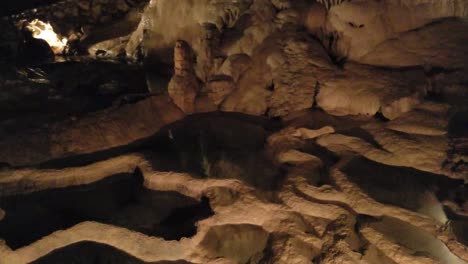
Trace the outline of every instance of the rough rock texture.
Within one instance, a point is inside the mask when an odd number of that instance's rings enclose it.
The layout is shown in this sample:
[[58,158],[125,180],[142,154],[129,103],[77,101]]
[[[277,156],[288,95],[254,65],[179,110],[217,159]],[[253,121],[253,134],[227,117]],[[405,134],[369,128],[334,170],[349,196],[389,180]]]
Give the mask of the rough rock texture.
[[219,78],[221,79],[214,79],[212,80],[207,83],[208,97],[212,100],[215,105],[220,105],[224,101],[226,97],[232,93],[236,88],[234,82],[229,78],[223,79]]
[[[446,57],[462,62],[462,58],[451,57],[457,53],[463,56],[463,49],[460,45],[455,48],[451,45],[452,41],[461,41],[467,34],[452,34],[440,29],[444,28],[457,31],[464,27],[464,22],[451,19],[445,22],[439,20],[452,17],[457,18],[466,18],[468,10],[468,4],[464,1],[449,1],[426,0],[422,1],[387,1],[381,2],[351,1],[332,7],[327,20],[327,32],[333,32],[336,37],[334,41],[335,51],[341,55],[360,62],[376,63],[380,65],[392,66],[405,66],[426,64],[441,66],[448,66]],[[388,53],[379,53],[392,46],[396,49],[393,56]],[[424,53],[429,49],[438,49],[436,53]],[[429,33],[438,30],[436,35]],[[447,36],[441,36],[438,34],[447,34]]]
[[[14,8],[2,18],[1,24],[5,23],[9,27],[14,27],[26,20],[30,22],[35,19],[39,19],[50,23],[59,35],[69,40],[69,45],[65,53],[70,54],[89,52],[94,55],[97,50],[106,51],[106,55],[116,57],[122,49],[124,50],[128,42],[128,35],[132,33],[138,25],[141,19],[143,6],[148,3],[148,0],[141,0],[131,1],[123,0],[113,1],[91,0],[70,1],[46,0],[31,4],[21,2],[16,4],[18,9]],[[14,39],[8,38],[10,45],[1,49],[0,52],[4,49],[8,51],[3,54],[14,57],[18,50],[18,45],[21,41],[19,34]],[[0,36],[0,42],[5,43],[3,39],[6,36]],[[29,5],[36,6],[32,9],[25,9]]]
[[420,170],[441,174],[445,174],[450,177],[466,179],[465,173],[460,174],[450,171],[445,170],[442,166],[446,157],[446,153],[449,149],[447,138],[443,136],[430,136],[414,134],[403,134],[390,130],[386,129],[380,125],[372,124],[362,127],[362,128],[374,137],[375,144],[367,142],[358,137],[337,134],[329,135],[322,137],[318,140],[319,144],[335,152],[345,152],[350,151],[359,153],[369,159],[388,165],[410,167]]
[[[147,262],[185,260],[195,263],[260,263],[267,261],[278,263],[310,263],[314,260],[323,263],[349,262],[358,264],[363,258],[369,263],[383,263],[390,260],[397,263],[412,261],[416,263],[461,263],[468,258],[465,247],[454,239],[454,234],[448,229],[444,229],[439,216],[443,211],[417,211],[430,201],[422,200],[422,204],[406,209],[393,205],[400,203],[393,196],[377,196],[368,190],[359,179],[364,167],[372,173],[387,173],[390,178],[394,169],[397,175],[405,171],[398,167],[381,167],[367,164],[364,159],[346,156],[330,168],[330,184],[312,185],[313,177],[320,177],[321,160],[328,162],[326,158],[317,158],[304,147],[322,133],[333,133],[332,128],[324,128],[318,131],[288,128],[270,136],[268,148],[288,150],[279,155],[280,161],[285,162],[290,166],[281,186],[272,193],[260,191],[237,179],[200,179],[191,174],[155,171],[146,155],[135,154],[122,156],[80,167],[52,170],[25,169],[4,171],[1,176],[2,196],[11,195],[92,183],[119,173],[132,172],[137,166],[144,176],[146,188],[162,191],[175,191],[194,198],[208,197],[215,213],[212,217],[199,222],[196,235],[179,241],[167,241],[115,226],[93,222],[84,222],[65,230],[61,231],[15,251],[4,245],[1,260],[6,263],[25,263],[43,257],[52,251],[83,241],[93,241],[112,246],[130,255]],[[414,188],[422,188],[431,191],[429,187],[416,182]],[[377,184],[378,187],[392,193],[390,186]],[[409,198],[420,193],[408,192]],[[319,137],[319,142],[332,134]],[[364,245],[366,249],[362,251],[356,250]],[[382,197],[390,200],[382,203]],[[430,241],[427,245],[420,241]],[[302,153],[298,148],[309,153]]]
[[46,5],[19,13],[13,15],[14,19],[27,19],[36,18],[51,22],[57,29],[58,27],[60,33],[67,35],[68,31],[74,31],[82,27],[91,29],[93,27],[114,21],[123,17],[134,7],[140,4],[148,2],[145,0],[128,1],[124,0],[109,1],[105,0],[80,0],[78,1],[59,1],[51,5]]
[[177,41],[174,50],[174,75],[168,85],[168,91],[169,95],[177,106],[184,112],[189,114],[195,112],[195,99],[200,89],[196,75],[194,73],[191,47],[185,41]]
[[116,110],[112,109],[107,109],[79,119],[53,123],[48,128],[18,134],[3,138],[0,144],[2,150],[0,155],[2,162],[15,166],[39,163],[53,159],[58,159],[73,155],[78,155],[97,152],[125,145],[151,136],[161,128],[184,117],[183,113],[166,97],[152,97],[132,105],[126,105]]
[[448,19],[435,22],[420,29],[416,29],[412,31],[403,33],[378,45],[371,51],[359,59],[359,61],[366,64],[387,66],[400,67],[420,65],[428,65],[436,67],[451,68],[457,68],[466,67],[467,55],[463,45],[468,39],[466,35],[466,29],[468,25],[465,20],[453,19]]
[[387,119],[393,119],[405,112],[409,111],[420,102],[421,98],[426,94],[428,83],[422,70],[417,69],[411,70],[394,71],[353,64],[347,64],[343,72],[332,76],[320,83],[320,88],[317,98],[317,104],[326,111],[332,114],[339,115],[354,115],[358,114],[373,115],[380,111]]
[[[47,263],[252,263],[386,263],[468,263],[468,208],[468,124],[467,25],[468,5],[466,0],[389,0],[385,1],[299,0],[153,0],[144,8],[134,1],[95,0],[91,1],[65,1],[53,6],[43,1],[36,13],[57,24],[62,34],[76,34],[83,24],[86,37],[74,36],[76,42],[99,56],[66,57],[56,61],[16,66],[12,58],[0,57],[0,258],[0,264]],[[0,22],[0,48],[7,52],[23,40],[11,23],[22,16],[12,16]],[[32,9],[22,15],[35,16]]]
[[[175,5],[169,0],[151,4],[145,14],[153,25],[170,25],[173,16],[180,16],[188,7],[194,15],[180,22],[169,35],[161,31],[162,27],[145,26],[149,32],[143,43],[149,51],[149,57],[167,60],[163,52],[181,37],[192,46],[199,62],[195,67],[199,79],[206,80],[206,69],[214,69],[215,78],[232,78],[236,89],[224,89],[233,91],[221,106],[221,110],[241,112],[258,115],[284,116],[296,111],[311,108],[315,104],[330,113],[339,115],[360,114],[374,115],[379,112],[389,119],[394,119],[403,113],[411,110],[432,87],[424,72],[441,67],[455,69],[462,67],[465,61],[464,36],[467,28],[463,21],[454,18],[432,23],[437,18],[450,16],[464,17],[463,11],[448,8],[444,11],[415,11],[419,5],[408,4],[406,12],[419,12],[421,17],[407,23],[396,19],[398,3],[386,3],[362,4],[338,1],[325,4],[330,9],[326,23],[319,19],[315,20],[308,17],[320,17],[320,5],[312,3],[283,1],[270,3],[266,1],[241,1],[236,4],[207,3],[202,7],[201,2],[186,2],[186,6]],[[377,68],[350,62],[341,68],[334,64],[344,57],[371,65],[399,67],[418,66],[422,68]],[[366,22],[375,20],[374,15],[384,8],[390,5],[388,15],[393,19],[383,20],[373,26],[365,26]],[[306,35],[305,28],[319,39],[321,43]],[[342,45],[353,53],[341,54]],[[424,6],[430,7],[436,3],[428,1]],[[365,15],[351,17],[357,11]],[[442,32],[451,36],[439,36],[437,32]],[[162,8],[173,13],[161,12]],[[367,47],[359,42],[374,46]],[[216,54],[216,59],[208,59]],[[220,34],[224,38],[219,42]],[[218,104],[221,99],[214,99]],[[394,34],[400,34],[397,39]]]

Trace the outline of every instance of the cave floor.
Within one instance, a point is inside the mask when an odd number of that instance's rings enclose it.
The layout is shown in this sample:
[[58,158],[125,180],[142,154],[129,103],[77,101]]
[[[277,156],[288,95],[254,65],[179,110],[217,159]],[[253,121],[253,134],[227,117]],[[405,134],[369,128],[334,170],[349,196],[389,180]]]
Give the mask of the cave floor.
[[[218,259],[219,263],[271,263],[281,258],[294,259],[299,263],[325,263],[332,252],[341,252],[333,258],[340,263],[357,258],[370,263],[465,263],[468,229],[466,166],[458,158],[468,152],[466,141],[467,112],[439,107],[440,113],[427,115],[427,105],[441,105],[443,99],[426,101],[423,106],[392,121],[372,116],[332,116],[318,109],[305,110],[277,120],[236,113],[208,112],[183,117],[168,108],[158,116],[148,112],[147,105],[160,104],[161,97],[145,93],[145,83],[140,81],[143,71],[138,66],[94,61],[83,66],[80,62],[64,62],[6,71],[2,78],[16,88],[23,87],[25,91],[5,96],[0,123],[3,146],[14,141],[18,148],[43,139],[37,150],[45,155],[21,154],[24,162],[19,164],[3,163],[0,173],[0,239],[0,263],[205,263]],[[114,138],[87,136],[89,126],[97,126],[103,133],[118,134],[123,126],[136,126],[129,134]],[[77,141],[72,149],[60,150],[72,136],[82,134],[84,139]],[[143,124],[127,123],[134,118]],[[434,131],[426,135],[420,131]],[[442,121],[448,115],[451,121]]]

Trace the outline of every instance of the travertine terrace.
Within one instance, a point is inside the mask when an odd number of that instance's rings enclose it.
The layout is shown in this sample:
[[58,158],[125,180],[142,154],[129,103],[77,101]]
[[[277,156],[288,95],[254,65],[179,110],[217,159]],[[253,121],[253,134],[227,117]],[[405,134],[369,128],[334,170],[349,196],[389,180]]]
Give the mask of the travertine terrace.
[[400,264],[421,263],[468,264],[468,0],[119,0],[39,1],[17,0],[0,2],[0,247],[0,264],[118,264],[137,263],[252,264],[256,263],[315,264],[367,263]]

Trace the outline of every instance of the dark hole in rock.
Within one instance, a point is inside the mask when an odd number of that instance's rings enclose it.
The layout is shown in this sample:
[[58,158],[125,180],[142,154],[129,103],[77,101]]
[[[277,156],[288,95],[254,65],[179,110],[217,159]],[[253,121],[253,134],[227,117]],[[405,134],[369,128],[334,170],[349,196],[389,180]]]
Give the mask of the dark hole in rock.
[[270,83],[272,84],[268,85],[267,90],[270,91],[274,91],[275,89],[275,84],[274,83]]
[[348,22],[349,25],[354,28],[362,28],[365,26],[362,24],[356,24],[352,22]]
[[468,135],[468,111],[462,111],[454,114],[450,120],[448,128],[448,133],[450,137],[467,137]]
[[370,263],[392,264],[396,263],[386,255],[381,250],[371,243],[361,235],[360,230],[362,227],[380,221],[380,219],[367,215],[360,214],[356,218],[356,222],[354,227],[354,231],[358,234],[360,242],[359,252],[363,255],[362,259],[367,262]]
[[97,50],[95,54],[97,56],[105,56],[107,52],[103,50]]
[[29,244],[55,231],[65,229],[84,221],[94,221],[123,227],[150,235],[157,235],[169,240],[174,240],[195,235],[196,231],[195,222],[213,215],[207,198],[200,202],[175,192],[161,192],[149,190],[143,187],[143,176],[138,170],[133,174],[121,174],[112,176],[98,182],[87,185],[42,191],[29,194],[1,197],[0,206],[6,213],[5,217],[0,223],[0,237],[4,239],[11,248],[16,249]]
[[301,151],[310,154],[319,158],[323,163],[323,167],[318,170],[312,170],[306,166],[304,166],[304,171],[302,172],[308,181],[308,183],[317,186],[321,186],[327,184],[333,184],[329,176],[329,170],[335,163],[339,161],[339,157],[335,154],[327,149],[319,145],[313,141],[309,141],[299,150]]
[[[468,217],[461,217],[452,215],[453,219],[449,222],[449,227],[451,230],[455,235],[458,241],[465,245],[466,247],[468,244]],[[451,218],[450,214],[448,213],[449,218]]]
[[374,116],[374,118],[380,121],[387,122],[389,121],[389,119],[383,115],[383,113],[379,111],[380,112],[377,112]]
[[158,224],[151,234],[151,235],[155,236],[159,236],[169,240],[176,240],[180,239],[180,230],[184,230],[194,236],[196,232],[196,227],[194,223],[203,218],[213,215],[213,212],[210,207],[209,200],[207,197],[202,197],[201,202],[198,204],[186,206],[174,209],[162,222]]
[[[31,262],[31,264],[103,264],[143,264],[147,263],[124,252],[111,246],[93,242],[82,242],[73,244],[63,248],[57,249],[45,256],[35,261]],[[162,264],[189,264],[189,262],[184,261],[160,261],[155,263]]]
[[[450,119],[448,126],[449,147],[446,152],[447,157],[443,164],[444,168],[453,172],[464,173],[468,168],[468,163],[464,158],[458,158],[468,154],[468,146],[466,138],[468,137],[468,111],[458,111],[453,114]],[[468,196],[468,191],[466,191],[466,196]]]

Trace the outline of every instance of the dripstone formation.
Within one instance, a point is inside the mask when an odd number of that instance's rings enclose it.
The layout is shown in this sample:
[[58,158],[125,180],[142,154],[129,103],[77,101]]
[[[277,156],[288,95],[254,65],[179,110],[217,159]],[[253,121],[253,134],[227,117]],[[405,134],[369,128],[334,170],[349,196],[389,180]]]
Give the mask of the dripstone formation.
[[[388,1],[362,0],[137,0],[36,1],[35,5],[18,0],[3,11],[7,18],[0,21],[0,140],[0,264],[81,264],[176,263],[211,264],[436,264],[468,264],[468,0],[410,0]],[[39,40],[21,31],[17,24],[28,26],[36,18],[52,24]],[[54,35],[68,43],[64,52],[49,53]]]
[[195,110],[195,99],[200,89],[199,82],[195,74],[193,65],[194,61],[194,56],[190,47],[187,42],[180,40],[176,42],[174,49],[174,75],[168,85],[168,91],[169,95],[180,109],[187,114],[193,113]]

